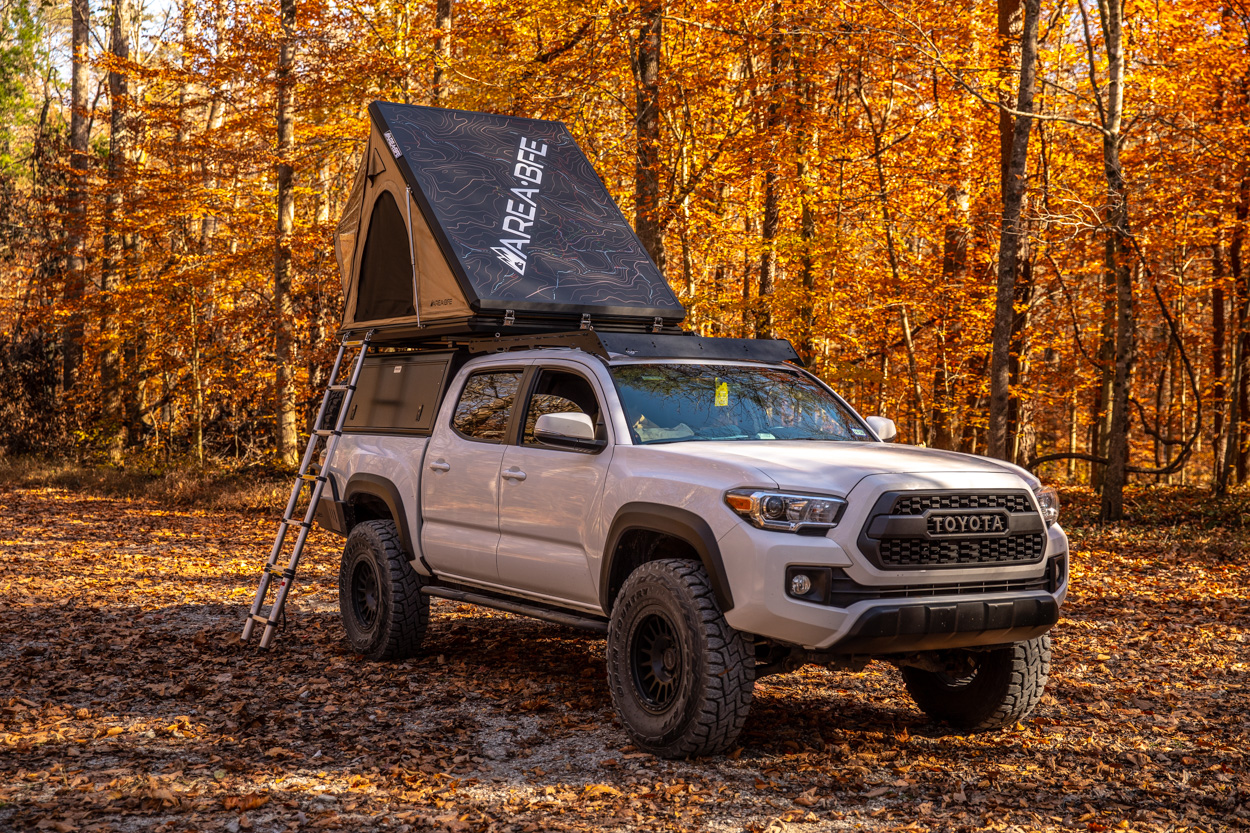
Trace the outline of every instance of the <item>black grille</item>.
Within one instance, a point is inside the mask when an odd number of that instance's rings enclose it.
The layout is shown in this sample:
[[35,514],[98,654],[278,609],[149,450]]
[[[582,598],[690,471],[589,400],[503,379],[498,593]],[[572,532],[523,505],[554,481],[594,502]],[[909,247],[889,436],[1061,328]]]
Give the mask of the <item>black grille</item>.
[[1045,536],[1039,533],[1012,537],[935,540],[893,538],[880,541],[879,550],[882,565],[889,567],[921,567],[941,565],[1012,563],[1030,563],[1041,558],[1045,544]]
[[891,515],[919,515],[930,509],[1003,509],[1012,513],[1032,512],[1033,508],[1027,496],[1023,494],[978,494],[956,493],[954,494],[938,494],[918,495],[899,497],[895,502]]
[[1044,555],[1047,539],[1044,524],[1027,491],[945,491],[889,492],[880,496],[859,536],[860,549],[878,568],[892,570],[1038,563]]

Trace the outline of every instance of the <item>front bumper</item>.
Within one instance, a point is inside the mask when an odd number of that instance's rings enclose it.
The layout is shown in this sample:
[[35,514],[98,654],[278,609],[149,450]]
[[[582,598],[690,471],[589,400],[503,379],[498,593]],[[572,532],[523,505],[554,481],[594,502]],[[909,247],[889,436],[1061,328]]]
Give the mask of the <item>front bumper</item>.
[[876,655],[1003,644],[1028,640],[1043,635],[1058,621],[1060,605],[1053,596],[1040,594],[1032,597],[993,601],[963,601],[948,603],[926,603],[891,606],[873,606],[857,618],[848,633],[832,647],[838,653]]
[[[729,580],[734,589],[735,607],[725,615],[729,625],[741,631],[810,650],[844,654],[879,655],[1002,644],[1030,639],[1042,635],[1058,621],[1060,607],[1067,593],[1068,537],[1057,524],[1047,529],[1045,558],[1037,564],[991,565],[955,568],[880,571],[850,544],[844,547],[834,535],[853,536],[857,528],[843,528],[844,522],[826,537],[804,536],[756,529],[743,521],[720,538],[719,546]],[[823,601],[800,600],[787,594],[787,569],[795,566],[827,568],[868,592],[858,601],[839,600],[836,594]]]

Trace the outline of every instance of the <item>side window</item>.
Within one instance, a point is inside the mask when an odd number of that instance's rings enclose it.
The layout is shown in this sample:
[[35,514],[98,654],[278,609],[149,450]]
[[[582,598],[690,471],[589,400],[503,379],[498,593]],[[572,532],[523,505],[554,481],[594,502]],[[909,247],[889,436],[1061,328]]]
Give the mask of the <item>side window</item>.
[[466,383],[453,416],[452,425],[461,434],[471,439],[496,443],[504,441],[510,415],[521,377],[521,371],[487,371],[473,374]]
[[529,400],[522,441],[526,445],[541,445],[534,439],[534,427],[539,416],[552,413],[582,413],[588,415],[596,426],[597,434],[602,432],[600,407],[591,384],[580,375],[570,372],[545,368],[540,373]]

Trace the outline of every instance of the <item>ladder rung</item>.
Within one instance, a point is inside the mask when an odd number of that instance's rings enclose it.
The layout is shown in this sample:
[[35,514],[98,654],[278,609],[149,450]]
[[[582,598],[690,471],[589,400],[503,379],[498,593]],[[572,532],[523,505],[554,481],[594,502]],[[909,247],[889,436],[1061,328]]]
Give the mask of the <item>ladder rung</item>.
[[323,482],[327,480],[327,477],[323,475],[301,474],[297,477],[301,480],[308,482]]
[[312,523],[304,521],[297,521],[291,518],[285,518],[280,522],[288,526],[298,526],[311,529],[313,525]]
[[264,616],[257,614],[249,616],[252,620],[258,622],[258,623],[267,625],[272,624],[276,625],[278,622],[272,622]]
[[327,387],[327,390],[334,391],[354,391],[357,386],[350,384],[332,384]]
[[332,429],[326,429],[319,428],[315,429],[314,428],[312,433],[319,437],[336,436],[341,436],[343,432]]
[[279,569],[277,566],[265,565],[264,572],[277,576],[280,576],[284,578],[293,579],[295,575],[295,572],[289,568]]

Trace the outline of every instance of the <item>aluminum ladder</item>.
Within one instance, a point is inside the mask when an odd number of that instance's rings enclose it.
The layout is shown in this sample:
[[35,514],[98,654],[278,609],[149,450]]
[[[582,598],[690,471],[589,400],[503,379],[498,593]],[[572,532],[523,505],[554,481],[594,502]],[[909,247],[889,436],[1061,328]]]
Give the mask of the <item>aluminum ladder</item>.
[[[243,641],[249,640],[257,623],[264,626],[259,647],[268,649],[278,625],[327,480],[326,474],[336,451],[374,331],[370,330],[362,337],[354,337],[349,333],[344,335],[331,371],[327,388],[314,423],[292,492],[276,534],[275,539],[242,633]],[[287,567],[279,570],[278,562],[292,526],[298,528]],[[304,486],[312,484],[307,508],[302,520],[296,520],[294,513]],[[323,425],[333,396],[337,391],[343,394],[331,429]],[[345,356],[355,347],[359,352],[351,363],[351,371],[346,383],[339,380]],[[274,576],[280,579],[269,613],[263,615],[261,611]],[[316,463],[317,450],[325,440],[325,454],[320,463]],[[309,472],[315,464],[318,470],[317,475]]]

